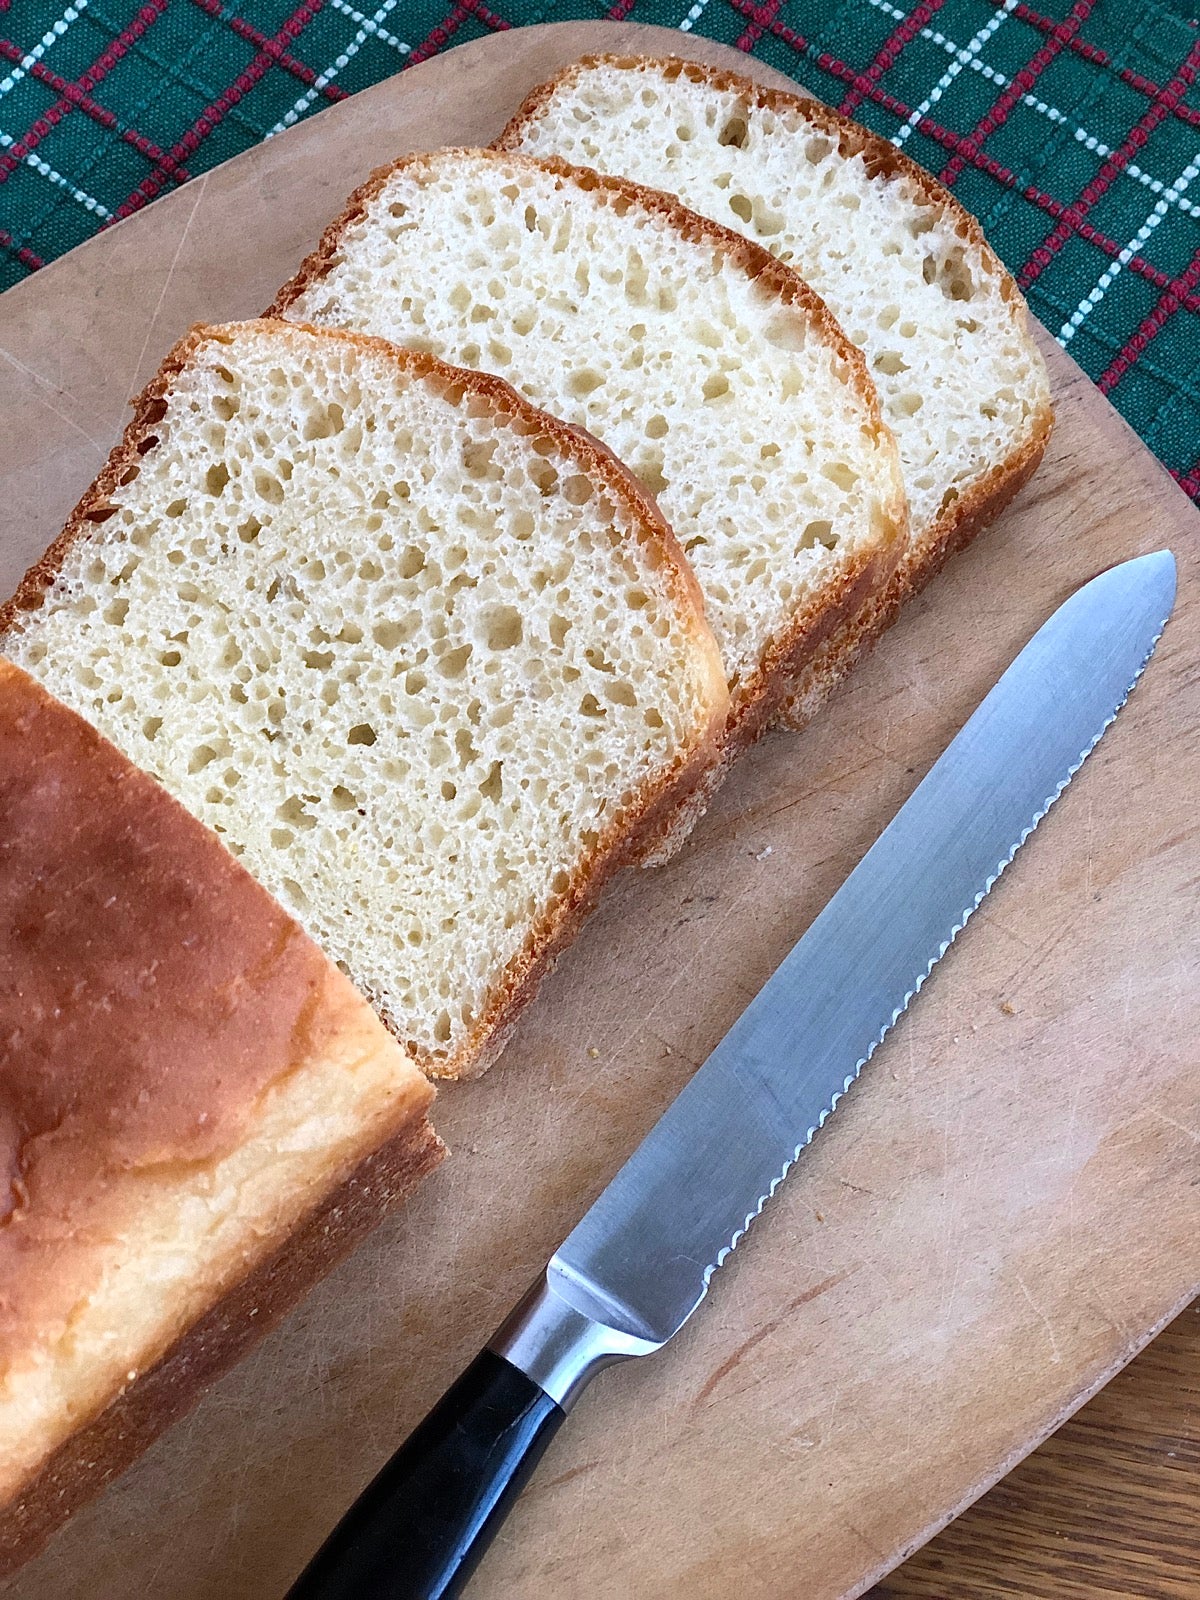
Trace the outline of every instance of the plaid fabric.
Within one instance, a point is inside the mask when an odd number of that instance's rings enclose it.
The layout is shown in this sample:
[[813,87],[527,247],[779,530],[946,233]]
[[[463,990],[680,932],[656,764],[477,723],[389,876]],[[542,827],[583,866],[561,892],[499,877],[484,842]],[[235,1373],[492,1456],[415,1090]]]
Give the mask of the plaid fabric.
[[395,0],[288,0],[0,0],[0,289],[164,192],[332,102],[453,45],[511,25],[609,16],[694,30],[752,53],[904,147],[960,196],[1018,278],[1036,313],[1113,401],[1190,495],[1200,498],[1200,26],[1184,4],[1120,0],[615,0]]

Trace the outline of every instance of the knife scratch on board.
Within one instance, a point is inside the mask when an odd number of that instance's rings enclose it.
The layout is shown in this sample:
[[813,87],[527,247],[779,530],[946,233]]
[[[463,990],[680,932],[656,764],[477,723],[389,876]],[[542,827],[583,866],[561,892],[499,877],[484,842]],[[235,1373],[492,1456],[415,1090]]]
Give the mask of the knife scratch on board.
[[1051,1345],[1052,1359],[1056,1364],[1061,1362],[1062,1354],[1054,1327],[1049,1317],[1035,1301],[1021,1276],[1017,1273],[1015,1280],[1031,1309],[1043,1325]]
[[[92,445],[101,457],[107,456],[109,444],[100,442],[64,411],[57,406],[48,398],[43,397],[41,403],[53,414]],[[0,347],[0,356],[40,387],[52,394],[64,394],[65,390],[22,362],[4,347]]]
[[1167,1125],[1176,1129],[1183,1133],[1194,1143],[1200,1143],[1200,1131],[1192,1128],[1154,1107],[1146,1107],[1144,1113]]
[[156,327],[157,321],[193,223],[204,197],[207,186],[207,175],[202,175],[192,181],[191,185],[195,190],[195,199],[181,232],[168,268],[159,296],[152,313],[146,324],[146,334],[127,387],[135,390],[139,387],[138,375],[141,371],[146,352]]
[[826,1277],[788,1302],[781,1315],[763,1324],[741,1344],[713,1372],[699,1391],[693,1404],[699,1406],[706,1402],[723,1379],[729,1375],[752,1350],[781,1327],[796,1310],[821,1296],[844,1281],[849,1274],[845,1271]]

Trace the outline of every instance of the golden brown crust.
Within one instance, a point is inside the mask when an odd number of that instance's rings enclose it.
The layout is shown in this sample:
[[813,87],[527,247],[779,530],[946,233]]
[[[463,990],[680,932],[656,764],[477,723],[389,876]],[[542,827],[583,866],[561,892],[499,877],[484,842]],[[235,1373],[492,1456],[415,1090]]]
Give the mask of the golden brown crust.
[[90,1260],[88,1231],[98,1231],[123,1174],[166,1162],[213,1162],[237,1144],[262,1095],[300,1063],[324,1051],[335,1023],[330,1002],[331,965],[290,917],[197,821],[88,725],[12,664],[0,660],[0,1285],[0,1367],[71,1312],[77,1268]]
[[[496,149],[519,150],[525,129],[536,121],[555,93],[599,65],[630,71],[647,70],[739,96],[748,108],[801,115],[813,129],[835,139],[842,157],[863,156],[869,175],[905,184],[914,202],[937,209],[967,246],[978,253],[986,273],[997,282],[1000,295],[1021,320],[1028,338],[1027,313],[1018,286],[990,247],[976,218],[924,169],[888,141],[815,99],[766,87],[745,76],[686,59],[601,54],[583,57],[531,91],[494,144]],[[1032,417],[1026,436],[1007,458],[983,475],[927,527],[911,529],[909,547],[880,602],[849,622],[798,673],[798,684],[780,719],[792,727],[804,726],[844,675],[895,619],[902,605],[934,576],[952,554],[966,546],[1003,509],[1036,468],[1043,455],[1053,423],[1053,409],[1047,404]]]
[[[770,688],[756,703],[754,717],[742,720],[733,739],[727,740],[720,765],[700,787],[664,816],[657,830],[646,835],[635,861],[644,867],[663,865],[678,850],[702,815],[735,760],[773,724],[785,719],[798,685],[803,686],[831,653],[831,646],[845,639],[858,639],[880,602],[878,598],[895,571],[890,553],[867,555],[852,572],[846,573],[834,592],[827,587],[821,606],[798,620],[788,636],[771,653],[766,671]],[[839,677],[858,659],[858,652],[847,655]]]
[[0,1579],[37,1554],[61,1525],[137,1459],[157,1437],[194,1407],[208,1386],[244,1356],[341,1259],[352,1251],[440,1162],[446,1151],[423,1116],[416,1116],[338,1185],[272,1254],[220,1300],[160,1360],[54,1452],[33,1481],[0,1512]]
[[[267,329],[289,339],[333,340],[380,357],[421,380],[485,399],[505,422],[537,436],[547,436],[574,459],[611,499],[627,508],[639,538],[653,550],[675,605],[690,621],[690,632],[705,679],[704,696],[709,712],[706,725],[676,769],[638,791],[626,816],[610,823],[587,858],[581,862],[565,892],[531,930],[525,946],[499,978],[492,999],[452,1057],[437,1055],[405,1041],[424,1071],[435,1078],[477,1077],[497,1056],[517,1017],[587,915],[604,883],[626,862],[639,857],[645,839],[657,833],[663,816],[674,811],[718,761],[729,698],[717,648],[703,616],[703,598],[691,568],[652,496],[607,447],[583,430],[541,412],[500,377],[450,366],[429,354],[404,350],[372,335],[313,327],[274,318],[255,323],[193,328],[168,354],[159,372],[134,403],[134,413],[122,439],[50,548],[25,576],[13,598],[0,609],[0,651],[6,634],[42,603],[74,541],[87,536],[105,516],[113,490],[157,441],[153,430],[164,415],[171,384],[206,342],[229,342],[244,327]],[[385,1016],[385,1020],[399,1036],[403,1031]]]
[[[366,1226],[358,1193],[395,1199],[440,1159],[443,1149],[424,1117],[432,1095],[340,973],[208,830],[78,716],[11,663],[0,660],[0,1150],[4,1163],[0,1232],[0,1368],[5,1378],[6,1417],[31,1417],[3,1439],[4,1493],[18,1492],[0,1511],[0,1567],[15,1566],[198,1396],[200,1386],[244,1349]],[[253,1137],[264,1105],[301,1075],[358,1061],[365,1051],[387,1089],[353,1149],[315,1159],[302,1192],[279,1192],[255,1214],[254,1238],[206,1259],[186,1303],[217,1299],[198,1322],[157,1285],[143,1324],[105,1327],[105,1361],[80,1375],[72,1366],[92,1305],[127,1237],[142,1238],[146,1207],[199,1172],[214,1174]],[[59,1398],[22,1411],[44,1362],[59,1376]],[[150,1372],[123,1388],[129,1361]],[[248,1297],[262,1294],[265,1317]]]
[[1041,417],[1039,428],[1016,453],[981,479],[963,499],[964,510],[954,507],[939,518],[928,537],[894,573],[878,605],[868,607],[828,641],[798,677],[794,693],[780,706],[777,723],[796,732],[808,724],[857,663],[864,658],[899,616],[906,603],[922,591],[953,555],[967,547],[974,538],[997,518],[1039,467],[1049,440],[1052,418],[1048,413]]

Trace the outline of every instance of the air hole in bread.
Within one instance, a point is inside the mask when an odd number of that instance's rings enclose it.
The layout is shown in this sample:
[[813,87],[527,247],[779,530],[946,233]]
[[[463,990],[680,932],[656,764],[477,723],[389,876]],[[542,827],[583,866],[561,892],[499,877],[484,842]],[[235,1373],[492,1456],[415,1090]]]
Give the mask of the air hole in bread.
[[569,390],[574,397],[582,399],[593,393],[603,385],[605,380],[603,372],[593,368],[584,368],[573,371],[568,380]]
[[[838,143],[820,124],[825,113],[782,101],[765,107],[720,81],[657,67],[622,68],[610,64],[573,71],[540,96],[536,109],[509,132],[511,146],[578,161],[587,140],[594,150],[589,162],[679,196],[688,207],[742,229],[797,269],[827,301],[847,332],[864,346],[905,465],[917,548],[946,508],[947,485],[976,483],[1020,450],[1034,424],[1044,428],[1048,398],[1043,364],[1028,334],[1019,291],[982,248],[973,226],[953,208],[930,199],[898,167],[893,151],[873,140]],[[745,116],[756,162],[735,176],[721,137],[731,118]],[[640,104],[648,74],[659,92],[657,108]],[[681,127],[695,129],[696,138],[681,140]]]
[[739,111],[726,120],[718,135],[717,144],[723,147],[745,148],[749,140],[749,130],[747,118],[744,112]]

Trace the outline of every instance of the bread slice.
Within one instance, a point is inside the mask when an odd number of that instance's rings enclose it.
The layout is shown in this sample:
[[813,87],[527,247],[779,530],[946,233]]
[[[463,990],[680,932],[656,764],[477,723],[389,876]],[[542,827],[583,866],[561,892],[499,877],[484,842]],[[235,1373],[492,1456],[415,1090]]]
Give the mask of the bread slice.
[[688,61],[600,56],[578,62],[531,94],[498,141],[500,147],[595,167],[679,196],[685,205],[747,235],[804,276],[863,352],[900,452],[912,523],[908,547],[866,637],[848,629],[814,662],[793,704],[792,721],[804,721],[866,643],[893,619],[902,604],[1003,508],[1040,462],[1053,423],[1047,378],[1017,286],[988,246],[979,225],[948,192],[888,142],[812,100],[769,90],[744,77]]
[[[4,1166],[0,1277],[0,1570],[30,1556],[56,1526],[196,1399],[201,1382],[226,1366],[444,1153],[426,1119],[432,1089],[345,978],[206,829],[88,725],[11,664],[0,661],[0,1144]],[[347,1207],[367,1172],[375,1179],[368,1203]]]
[[456,1076],[479,1071],[499,1052],[508,1026],[606,878],[711,767],[728,706],[723,676],[695,584],[665,523],[626,471],[592,441],[540,414],[503,384],[364,337],[263,322],[197,330],[179,344],[139,401],[124,439],[52,548],[0,615],[0,649],[76,709],[207,824],[349,974],[428,1073]]
[[272,312],[323,325],[368,330],[463,365],[497,372],[543,408],[594,433],[628,464],[657,499],[698,575],[731,688],[730,751],[753,739],[825,637],[884,584],[898,556],[906,521],[898,459],[862,360],[811,290],[761,248],[629,182],[549,162],[485,151],[449,150],[404,157],[362,186],[273,305]]

